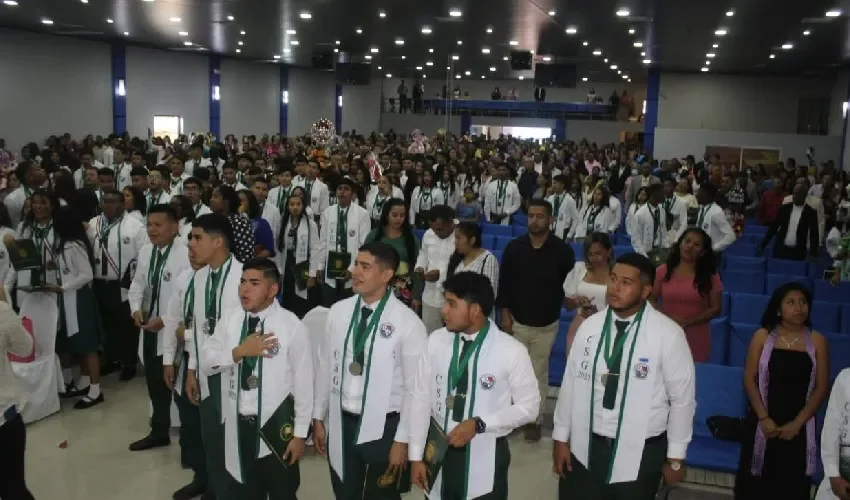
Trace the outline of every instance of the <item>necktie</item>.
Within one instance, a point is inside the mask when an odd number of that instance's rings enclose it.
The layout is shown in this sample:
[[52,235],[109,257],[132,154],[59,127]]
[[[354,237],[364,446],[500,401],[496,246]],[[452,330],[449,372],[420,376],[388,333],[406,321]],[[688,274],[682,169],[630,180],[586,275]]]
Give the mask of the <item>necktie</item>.
[[[253,364],[247,363],[243,363],[240,380],[241,389],[246,391],[252,389],[248,384],[248,378],[253,374]],[[247,335],[250,335],[254,333],[259,323],[259,317],[249,316],[247,323]]]
[[[368,334],[368,325],[369,319],[373,311],[369,308],[365,306],[361,308],[361,316],[355,336],[354,341],[354,361],[360,363],[361,367],[364,367],[365,355],[365,341],[364,337]],[[364,345],[364,349],[360,351],[359,346]]]
[[[606,378],[603,401],[603,408],[610,410],[614,409],[619,382],[619,373],[622,357],[622,349],[615,350],[615,355],[608,366],[609,374],[613,374],[617,376],[609,376]],[[626,334],[630,321],[614,321],[617,332],[614,342],[615,347],[621,342]]]
[[[210,287],[211,288],[210,301],[207,305],[207,317],[212,320],[218,319],[217,318],[218,313],[217,308],[216,296],[218,289],[218,285],[221,273],[221,271],[213,271],[210,276],[211,280]],[[210,331],[210,335],[214,332]]]
[[149,318],[154,315],[154,311],[158,311],[158,300],[162,270],[164,263],[162,252],[158,249],[155,248],[156,255],[155,259],[153,279],[151,284],[152,288]]
[[[468,389],[468,371],[467,367],[464,367],[463,371],[460,375],[456,385],[454,405],[452,411],[452,417],[454,421],[461,422],[464,420],[466,396]],[[459,359],[464,359],[473,344],[473,340],[462,339],[463,345]]]

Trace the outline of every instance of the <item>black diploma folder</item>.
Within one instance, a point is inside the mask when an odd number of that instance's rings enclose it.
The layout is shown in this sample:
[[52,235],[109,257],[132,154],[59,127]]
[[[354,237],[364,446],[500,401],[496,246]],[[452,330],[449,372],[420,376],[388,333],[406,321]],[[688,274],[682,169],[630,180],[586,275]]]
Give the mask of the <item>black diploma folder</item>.
[[329,279],[346,279],[345,273],[348,269],[351,263],[351,254],[346,252],[329,251],[328,255],[327,270],[327,275]]
[[291,440],[294,436],[295,417],[294,406],[294,398],[291,393],[283,401],[260,429],[260,436],[272,452],[278,459],[284,467],[289,466],[288,462],[283,460],[283,456]]

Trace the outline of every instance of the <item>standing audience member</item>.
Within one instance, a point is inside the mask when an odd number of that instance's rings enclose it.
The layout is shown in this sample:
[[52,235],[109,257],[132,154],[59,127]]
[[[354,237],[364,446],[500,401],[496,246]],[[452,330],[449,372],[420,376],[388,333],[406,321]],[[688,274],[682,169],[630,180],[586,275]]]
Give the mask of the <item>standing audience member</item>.
[[[419,312],[421,308],[421,293],[422,287],[418,274],[413,272],[412,266],[418,261],[419,246],[412,228],[408,220],[404,200],[397,198],[392,198],[384,203],[381,216],[378,225],[366,237],[365,243],[378,241],[394,248],[399,255],[399,266],[391,282],[391,286],[396,296],[401,302]],[[386,178],[382,177],[382,181]]]
[[746,359],[744,384],[750,407],[747,418],[735,486],[735,498],[751,500],[808,500],[816,467],[815,413],[828,395],[829,379],[829,358],[826,339],[818,332],[811,330],[811,292],[801,285],[792,282],[781,286],[774,291],[762,318],[761,327],[751,340]]
[[443,323],[441,309],[444,302],[441,284],[446,278],[449,261],[455,250],[455,235],[454,210],[445,205],[437,205],[430,210],[431,228],[423,234],[421,248],[417,258],[414,271],[425,283],[422,298],[422,319],[428,334],[443,327]]
[[773,223],[776,218],[785,197],[784,183],[781,177],[777,176],[772,180],[772,188],[764,193],[761,197],[758,208],[756,219],[759,224],[767,226]]
[[847,464],[850,441],[848,431],[850,424],[850,368],[845,368],[838,375],[833,385],[825,415],[821,436],[821,457],[823,465],[824,478],[818,489],[816,500],[842,500],[850,497],[850,471]]
[[255,250],[255,242],[253,226],[250,220],[239,212],[240,201],[237,192],[229,186],[221,185],[213,190],[210,200],[210,207],[213,213],[226,216],[230,223],[232,235],[231,247],[233,256],[240,262],[245,262],[253,258]]
[[498,283],[499,263],[496,257],[489,250],[482,248],[482,232],[479,224],[468,222],[460,222],[455,229],[455,252],[451,257],[448,264],[447,277],[459,272],[474,272],[487,277],[493,289],[494,297],[498,291]]
[[720,269],[722,262],[722,252],[736,240],[736,235],[723,209],[715,203],[718,189],[712,184],[705,184],[699,187],[697,198],[700,206],[697,213],[695,226],[703,230],[710,237],[715,255],[716,265]]
[[818,223],[816,211],[806,204],[807,188],[803,185],[797,185],[794,189],[792,203],[783,205],[779,210],[776,218],[770,226],[758,248],[758,252],[760,255],[776,235],[778,241],[774,247],[773,258],[778,259],[803,261],[809,253],[810,259],[816,259],[818,255],[820,236],[818,232]]
[[688,228],[673,246],[666,262],[658,267],[652,296],[658,309],[683,328],[695,362],[709,362],[711,347],[710,321],[721,313],[723,286],[715,266],[715,259],[710,237],[700,228]]
[[255,195],[249,190],[242,190],[237,193],[240,201],[239,212],[251,222],[255,242],[254,251],[254,257],[259,258],[269,258],[275,256],[275,240],[273,231],[269,222],[262,217],[262,211]]
[[[497,305],[501,310],[502,330],[512,334],[528,349],[538,382],[541,401],[545,402],[548,395],[549,379],[548,372],[549,358],[556,335],[564,296],[563,283],[575,264],[575,256],[570,246],[562,240],[552,235],[550,229],[553,216],[551,204],[544,200],[533,200],[529,202],[528,223],[528,234],[512,240],[505,249],[501,263]],[[529,441],[539,441],[542,435],[539,421],[526,427],[525,438]]]
[[318,225],[313,218],[307,215],[303,195],[293,195],[286,198],[287,206],[284,211],[277,241],[276,262],[282,276],[281,305],[301,318],[318,302],[317,275],[320,271],[319,265],[321,246]]
[[607,305],[606,294],[613,262],[613,252],[612,243],[607,233],[595,232],[585,239],[583,251],[584,259],[577,262],[564,281],[565,305],[566,309],[577,311],[569,327],[567,338],[567,353],[568,355],[576,332],[584,320],[602,309]]

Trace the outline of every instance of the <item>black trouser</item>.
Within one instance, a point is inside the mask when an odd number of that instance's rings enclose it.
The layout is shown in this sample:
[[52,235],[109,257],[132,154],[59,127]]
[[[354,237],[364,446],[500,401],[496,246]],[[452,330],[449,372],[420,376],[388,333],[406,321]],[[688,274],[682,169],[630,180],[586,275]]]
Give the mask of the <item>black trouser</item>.
[[338,280],[337,286],[335,287],[326,283],[322,283],[322,305],[329,308],[337,302],[353,296],[353,292],[352,288],[346,288],[344,285],[344,281]]
[[401,95],[400,93],[399,98],[399,113],[406,113],[408,110],[408,97],[405,95]]
[[774,259],[787,260],[802,261],[806,259],[807,251],[806,244],[798,245],[795,247],[787,247],[781,242],[779,242],[775,245],[773,257]]
[[258,423],[256,417],[250,417],[239,415],[237,424],[239,429],[238,435],[240,439],[238,444],[243,483],[238,483],[234,478],[236,496],[241,500],[295,500],[300,481],[299,463],[284,466],[280,459],[273,453],[258,459]]
[[157,332],[143,331],[143,359],[145,367],[145,378],[149,396],[153,410],[151,421],[151,434],[157,437],[164,437],[168,436],[170,425],[170,409],[172,398],[172,392],[165,383],[163,372],[163,355],[157,355]]
[[26,429],[21,416],[13,406],[4,413],[7,419],[0,429],[0,468],[0,500],[33,500],[34,498],[27,488],[25,480],[25,467]]
[[378,440],[358,445],[354,442],[361,416],[342,411],[342,448],[344,468],[343,475],[345,480],[341,480],[334,470],[330,467],[333,490],[336,500],[400,500],[401,493],[409,490],[409,466],[406,473],[405,480],[396,476],[386,475],[389,465],[389,455],[399,423],[399,413],[395,412],[387,415],[383,436]]
[[[465,489],[467,482],[467,456],[469,452],[469,445],[462,448],[449,447],[446,452],[441,469],[442,473],[442,481],[441,496],[442,500],[465,500]],[[477,500],[508,500],[508,473],[511,457],[509,447],[506,436],[496,440],[494,482],[492,492],[475,498]]]
[[[175,383],[181,388],[181,394],[174,393],[174,400],[178,409],[180,420],[180,437],[181,455],[185,457],[187,462],[194,472],[197,480],[206,485],[208,481],[207,467],[201,432],[201,424],[200,409],[189,400],[185,392],[185,375],[182,380],[178,379]],[[184,374],[188,369],[188,353],[184,352],[183,358]]]
[[559,500],[566,500],[578,498],[584,500],[654,500],[658,491],[662,475],[662,468],[666,460],[667,446],[666,433],[649,439],[645,443],[636,481],[607,484],[607,477],[613,455],[613,440],[593,434],[587,468],[575,456],[571,455],[572,470],[559,480]]
[[111,281],[96,279],[92,283],[105,334],[104,345],[104,353],[107,362],[112,363],[118,362],[125,366],[136,366],[138,354],[138,330],[135,326],[129,310],[129,302],[122,301],[120,281],[115,279]]

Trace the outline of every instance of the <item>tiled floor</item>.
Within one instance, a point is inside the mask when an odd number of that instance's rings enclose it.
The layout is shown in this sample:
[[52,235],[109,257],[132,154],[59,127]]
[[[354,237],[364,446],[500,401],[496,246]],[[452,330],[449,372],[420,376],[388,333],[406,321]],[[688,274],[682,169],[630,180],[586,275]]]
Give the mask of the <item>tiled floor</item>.
[[[168,500],[174,490],[191,480],[191,473],[181,469],[176,436],[170,448],[132,453],[127,448],[130,442],[143,436],[147,430],[148,416],[148,401],[143,379],[139,378],[127,384],[117,382],[113,376],[103,383],[106,403],[90,410],[75,410],[67,402],[60,413],[28,427],[27,472],[28,484],[36,499],[97,500]],[[557,481],[551,472],[551,441],[546,439],[535,445],[525,443],[520,437],[511,439],[512,462],[510,472],[511,499],[534,500],[552,500],[557,498]],[[332,500],[327,464],[321,457],[310,456],[302,464],[302,479],[299,498],[311,500]],[[683,490],[674,492],[668,500],[722,500],[730,495]],[[423,498],[418,492],[405,498]],[[58,444],[67,440],[67,448],[61,449]]]

